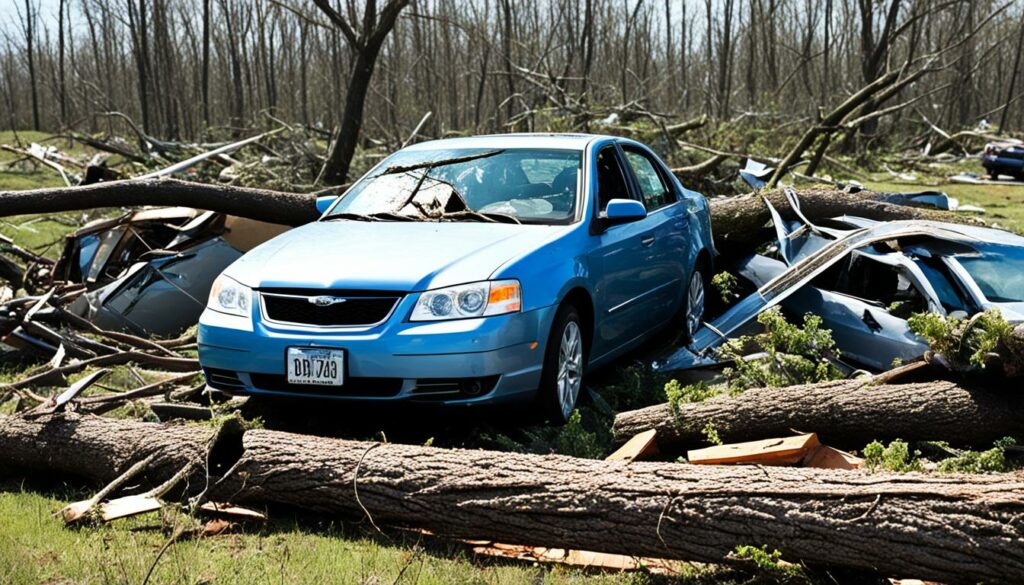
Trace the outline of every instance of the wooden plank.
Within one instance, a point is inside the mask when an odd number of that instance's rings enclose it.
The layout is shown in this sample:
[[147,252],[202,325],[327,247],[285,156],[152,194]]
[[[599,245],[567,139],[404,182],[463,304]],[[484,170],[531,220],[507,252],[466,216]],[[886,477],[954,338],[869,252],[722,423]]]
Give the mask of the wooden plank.
[[651,429],[635,435],[631,438],[617,450],[606,458],[607,461],[625,461],[630,462],[639,459],[650,459],[656,456],[659,452],[656,441],[656,430]]
[[792,465],[802,460],[813,449],[821,445],[815,433],[811,433],[789,437],[723,445],[688,451],[687,458],[691,464],[733,464]]
[[849,453],[822,444],[820,447],[809,452],[803,462],[803,467],[809,467],[829,469],[845,469],[849,470],[862,468],[864,464],[864,460]]

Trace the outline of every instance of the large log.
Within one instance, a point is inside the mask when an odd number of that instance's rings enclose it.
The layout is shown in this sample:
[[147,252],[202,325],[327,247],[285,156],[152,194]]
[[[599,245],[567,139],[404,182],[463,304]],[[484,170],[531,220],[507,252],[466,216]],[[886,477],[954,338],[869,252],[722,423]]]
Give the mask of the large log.
[[[844,215],[850,215],[883,221],[906,220],[930,220],[963,223],[977,221],[971,218],[929,208],[900,205],[884,201],[878,193],[865,191],[853,194],[833,189],[811,188],[798,190],[801,211],[812,223]],[[754,194],[710,199],[710,209],[716,246],[721,250],[730,252],[738,250],[750,253],[750,247],[764,242],[764,233],[762,229],[770,220],[769,212],[761,197],[766,196],[786,220],[797,220],[781,190],[773,190]]]
[[[1019,519],[1024,513],[1024,475],[974,475],[872,474],[815,469],[695,466],[672,463],[632,463],[339,440],[252,429],[241,435],[225,434],[215,447],[225,464],[233,453],[236,464],[207,494],[213,499],[255,503],[279,503],[346,518],[368,518],[373,524],[421,528],[452,537],[713,562],[722,559],[740,545],[766,545],[780,550],[789,559],[875,569],[887,575],[936,579],[948,583],[1024,581],[1024,535]],[[109,482],[133,456],[144,457],[156,440],[162,453],[193,449],[197,437],[179,427],[66,415],[31,423],[0,417],[0,465],[13,462],[69,471]],[[44,432],[50,448],[32,447],[31,438]],[[99,464],[71,461],[86,454]]]
[[[66,211],[105,207],[155,205],[188,206],[271,222],[297,225],[311,221],[317,217],[314,195],[183,181],[175,179],[152,179],[108,182],[86,186],[0,192],[0,216]],[[970,221],[954,214],[925,208],[898,205],[880,200],[878,194],[867,192],[851,194],[832,189],[812,188],[798,191],[803,213],[813,222],[847,214],[880,220],[928,219],[957,222]],[[765,237],[762,229],[770,219],[760,194],[711,199],[710,206],[715,243],[720,250],[733,251],[761,243]],[[796,219],[780,190],[764,192],[786,219]]]
[[740,442],[789,435],[794,430],[817,433],[823,442],[831,445],[859,448],[874,440],[944,440],[958,445],[990,446],[994,440],[1007,436],[1024,438],[1024,394],[1013,389],[977,388],[946,381],[899,384],[872,384],[858,379],[777,388],[750,389],[737,396],[722,395],[702,402],[678,404],[678,414],[667,403],[617,414],[613,428],[615,439],[625,441],[635,434],[656,428],[659,447],[670,450],[706,444],[703,428],[710,423],[724,442]]
[[84,186],[0,192],[0,216],[67,211],[107,207],[154,206],[183,206],[226,213],[268,222],[297,225],[309,222],[318,216],[315,205],[315,197],[311,195],[223,185],[207,184],[165,178],[161,179],[140,179],[100,183]]
[[103,484],[112,480],[128,469],[132,464],[153,454],[157,457],[139,478],[149,485],[158,485],[192,462],[205,463],[209,447],[219,432],[211,425],[158,424],[136,421],[70,414],[56,414],[30,419],[19,416],[0,416],[0,468],[34,471],[80,478]]

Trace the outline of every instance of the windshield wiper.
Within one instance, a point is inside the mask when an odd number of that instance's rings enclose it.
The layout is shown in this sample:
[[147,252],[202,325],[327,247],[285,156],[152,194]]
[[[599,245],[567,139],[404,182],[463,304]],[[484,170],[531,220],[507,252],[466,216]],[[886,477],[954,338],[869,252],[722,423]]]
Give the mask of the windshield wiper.
[[484,212],[467,209],[462,211],[447,213],[440,217],[441,220],[448,219],[461,220],[465,219],[481,221],[492,223],[504,223],[521,224],[522,222],[517,218],[513,216],[500,213]]
[[339,220],[372,221],[380,221],[371,215],[343,212],[341,213],[334,213],[323,218],[322,221]]
[[344,212],[342,213],[334,213],[324,218],[325,221],[338,219],[345,220],[366,221],[370,222],[381,221],[418,221],[415,218],[391,212],[377,212],[369,214],[364,214]]
[[405,165],[395,165],[388,167],[376,176],[380,176],[401,173],[425,168],[430,169],[490,157],[504,152],[504,148],[491,151],[432,161],[427,161]]

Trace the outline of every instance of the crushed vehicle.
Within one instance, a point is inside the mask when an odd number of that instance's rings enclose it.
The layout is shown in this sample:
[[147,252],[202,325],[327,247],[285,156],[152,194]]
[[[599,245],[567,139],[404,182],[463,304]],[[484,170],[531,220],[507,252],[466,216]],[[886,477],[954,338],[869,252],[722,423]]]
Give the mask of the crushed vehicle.
[[997,229],[931,221],[900,221],[882,222],[846,215],[815,225],[802,216],[795,193],[787,190],[787,198],[798,219],[787,223],[766,199],[778,237],[774,255],[752,255],[738,262],[737,273],[758,288],[695,334],[692,343],[656,365],[661,370],[683,369],[716,363],[715,348],[753,322],[758,314],[778,304],[792,317],[810,313],[819,315],[847,361],[878,370],[890,368],[895,360],[910,360],[921,356],[929,346],[911,331],[906,320],[913,314],[927,312],[962,319],[996,307],[1009,322],[1024,321],[1024,237]]
[[352,186],[317,220],[259,246],[228,267],[215,284],[199,326],[199,358],[211,387],[228,393],[267,394],[354,400],[423,401],[462,406],[536,398],[552,420],[567,420],[576,406],[585,369],[611,361],[673,323],[694,332],[703,318],[705,289],[714,254],[708,204],[701,194],[687,190],[651,150],[636,141],[606,136],[567,134],[523,134],[441,140],[415,144],[385,159]]
[[64,250],[53,268],[52,277],[53,282],[83,283],[88,291],[69,306],[70,311],[88,319],[102,329],[124,331],[143,336],[165,337],[178,335],[197,322],[215,278],[228,265],[254,246],[286,230],[287,226],[265,223],[224,214],[180,207],[145,209],[91,223],[66,237]]
[[1017,180],[1024,180],[1024,145],[1019,141],[1009,141],[991,143],[987,144],[982,155],[982,164],[993,180],[999,179],[1000,175],[1008,175]]

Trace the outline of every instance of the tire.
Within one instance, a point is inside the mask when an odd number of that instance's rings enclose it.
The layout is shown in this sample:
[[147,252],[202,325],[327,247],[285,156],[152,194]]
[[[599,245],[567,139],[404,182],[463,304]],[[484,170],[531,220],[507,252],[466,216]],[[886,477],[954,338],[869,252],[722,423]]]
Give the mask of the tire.
[[685,344],[689,344],[697,330],[701,327],[706,309],[706,277],[703,263],[699,263],[694,267],[684,294],[683,302],[680,311],[680,322],[683,327],[683,340]]
[[546,347],[540,387],[538,391],[538,397],[543,414],[546,419],[561,424],[566,422],[576,407],[582,387],[582,382],[587,356],[583,325],[578,312],[574,306],[567,304],[560,307],[555,317]]

